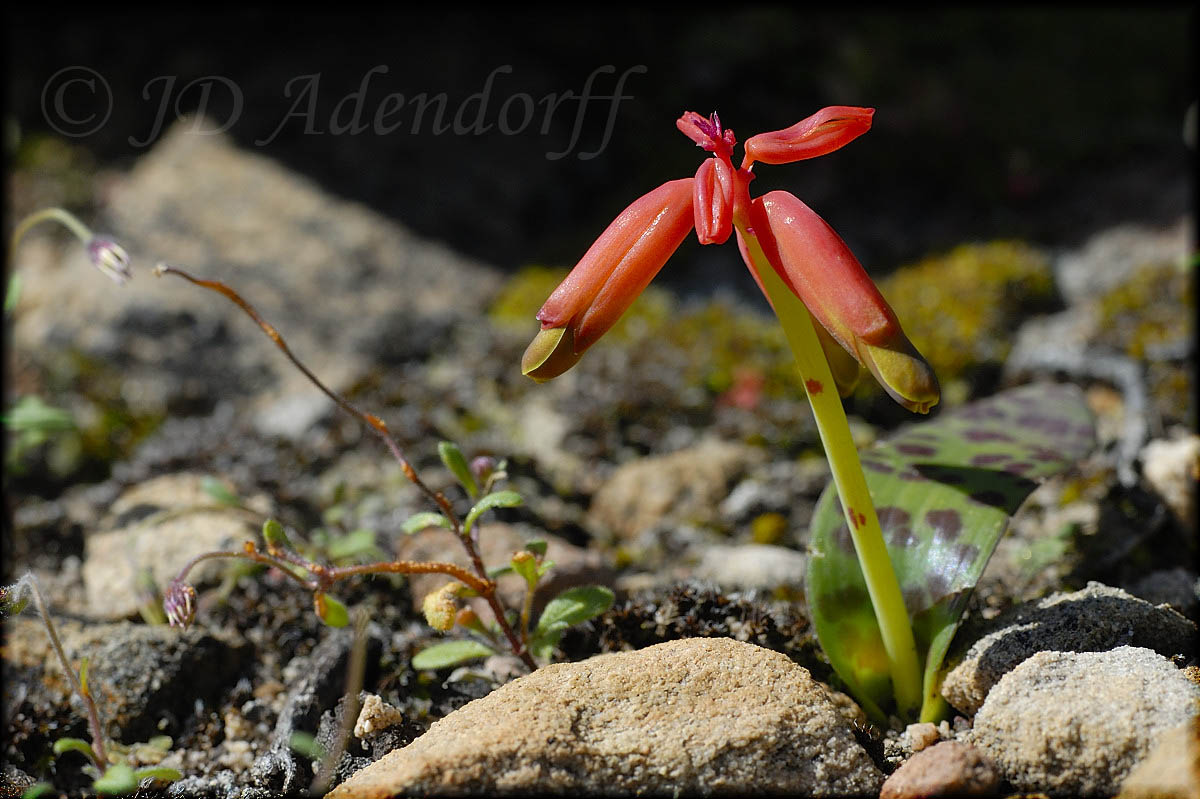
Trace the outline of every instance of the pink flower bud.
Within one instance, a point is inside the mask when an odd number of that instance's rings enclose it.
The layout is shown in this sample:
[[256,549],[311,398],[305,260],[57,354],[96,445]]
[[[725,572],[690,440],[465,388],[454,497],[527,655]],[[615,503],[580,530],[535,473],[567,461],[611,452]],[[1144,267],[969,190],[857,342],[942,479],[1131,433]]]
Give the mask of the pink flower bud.
[[105,236],[95,235],[87,243],[87,252],[92,264],[104,274],[118,284],[122,285],[131,278],[132,274],[129,265],[129,257],[125,250],[112,239]]
[[186,629],[194,621],[196,592],[192,586],[179,580],[173,580],[169,585],[163,600],[163,609],[170,625]]

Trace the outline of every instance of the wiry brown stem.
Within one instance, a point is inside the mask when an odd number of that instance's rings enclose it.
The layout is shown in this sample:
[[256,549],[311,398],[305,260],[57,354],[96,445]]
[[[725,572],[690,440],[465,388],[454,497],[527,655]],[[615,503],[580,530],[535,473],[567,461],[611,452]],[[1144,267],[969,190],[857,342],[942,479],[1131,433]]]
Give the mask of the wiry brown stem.
[[181,269],[164,264],[158,264],[154,271],[156,276],[171,274],[182,278],[195,285],[220,293],[244,311],[276,345],[296,368],[320,390],[346,412],[363,422],[381,439],[400,466],[406,477],[433,501],[451,522],[456,530],[460,528],[460,523],[449,501],[441,492],[429,488],[421,479],[405,456],[383,420],[373,414],[362,411],[335,391],[329,388],[296,357],[278,331],[233,289],[221,281],[198,278]]
[[[329,569],[315,565],[310,570],[319,581],[334,580],[353,574],[378,573],[444,573],[455,577],[474,590],[487,601],[513,652],[532,670],[538,668],[523,643],[506,619],[504,610],[495,593],[495,583],[486,577],[487,572],[473,537],[463,534],[461,521],[442,492],[432,489],[421,479],[403,453],[384,421],[377,416],[362,411],[335,391],[329,388],[294,355],[279,332],[233,289],[221,281],[198,278],[181,269],[160,263],[154,269],[155,276],[175,275],[193,284],[222,294],[250,317],[304,376],[342,409],[365,424],[381,439],[408,479],[436,504],[451,524],[452,530],[464,547],[476,573],[472,574],[454,564],[399,561]],[[266,562],[260,552],[250,559]],[[305,582],[285,569],[281,569],[295,579]],[[231,553],[210,553],[212,557]],[[179,579],[193,565],[189,563]],[[248,555],[232,553],[235,557]]]

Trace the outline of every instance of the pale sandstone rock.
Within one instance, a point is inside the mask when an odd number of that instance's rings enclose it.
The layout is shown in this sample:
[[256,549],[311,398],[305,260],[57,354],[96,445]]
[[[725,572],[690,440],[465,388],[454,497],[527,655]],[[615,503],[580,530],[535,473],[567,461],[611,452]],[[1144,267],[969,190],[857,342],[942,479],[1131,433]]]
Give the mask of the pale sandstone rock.
[[1140,763],[1123,783],[1119,799],[1200,799],[1200,717],[1196,717],[1192,722],[1169,731],[1160,736],[1148,757]]
[[1192,721],[1200,708],[1200,689],[1167,659],[1145,648],[1122,647],[1106,652],[1040,652],[1013,669],[992,690],[976,717],[971,739],[997,763],[1002,775],[1019,790],[1078,796],[1110,796],[1116,793],[1122,782],[1146,755],[1162,733]]
[[579,792],[589,795],[630,795],[638,792],[700,794],[754,792],[818,795],[875,794],[883,779],[817,681],[782,654],[729,639],[683,639],[636,651],[601,655],[579,663],[553,664],[512,682],[440,720],[416,741],[358,772],[329,795],[331,799],[369,799],[416,793],[477,793]]
[[[90,615],[98,618],[117,619],[135,615],[144,600],[138,593],[138,571],[148,570],[160,590],[164,589],[191,557],[209,551],[237,548],[245,540],[258,540],[260,534],[254,517],[236,509],[221,506],[203,488],[204,474],[180,473],[154,478],[127,490],[112,505],[109,516],[98,531],[87,536],[82,573]],[[200,584],[221,574],[229,561],[214,560],[202,564],[188,574],[188,582]],[[247,500],[258,512],[265,513],[270,505],[264,497]]]
[[1187,654],[1193,647],[1197,629],[1194,623],[1166,605],[1154,605],[1118,589],[1092,582],[1083,590],[1071,593],[1060,593],[1018,606],[997,618],[991,626],[993,630],[973,643],[960,662],[946,674],[941,692],[953,707],[968,715],[978,712],[992,688],[1003,676],[1027,658],[1041,651],[1078,652],[1102,651],[1125,645],[1149,648],[1163,655]]
[[766,457],[760,449],[745,445],[707,439],[691,447],[666,455],[642,458],[622,465],[594,495],[590,512],[591,520],[623,539],[632,539],[664,518],[685,522],[709,521],[717,515],[715,510],[727,496],[734,482],[754,464]]

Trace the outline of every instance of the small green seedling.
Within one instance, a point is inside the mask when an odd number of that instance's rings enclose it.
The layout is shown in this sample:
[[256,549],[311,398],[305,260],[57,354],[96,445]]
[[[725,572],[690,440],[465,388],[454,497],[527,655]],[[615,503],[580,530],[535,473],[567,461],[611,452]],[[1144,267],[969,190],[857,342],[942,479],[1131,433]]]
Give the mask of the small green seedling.
[[[89,761],[81,769],[93,780],[92,787],[99,795],[120,796],[133,794],[144,781],[167,783],[180,779],[182,774],[174,769],[156,766],[136,768],[123,761],[130,748],[115,744],[106,748],[103,732],[104,727],[101,715],[88,686],[88,658],[83,658],[77,672],[67,658],[35,577],[32,573],[26,573],[13,585],[0,588],[0,617],[14,616],[24,610],[31,596],[55,654],[86,711],[91,741],[69,737],[58,738],[53,745],[53,752],[58,757],[76,751]],[[41,796],[53,788],[47,783],[38,783],[26,790],[25,795]],[[170,747],[170,740],[166,739],[166,748]]]

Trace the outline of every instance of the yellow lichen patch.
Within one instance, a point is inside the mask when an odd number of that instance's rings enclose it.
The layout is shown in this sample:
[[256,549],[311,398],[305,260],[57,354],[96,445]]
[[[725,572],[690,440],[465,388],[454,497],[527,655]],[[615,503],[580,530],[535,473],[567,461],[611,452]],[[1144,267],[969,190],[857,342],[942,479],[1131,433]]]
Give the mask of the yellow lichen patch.
[[932,256],[899,270],[879,283],[880,289],[895,311],[906,333],[944,382],[970,376],[975,367],[1002,363],[1009,351],[1019,322],[1027,316],[1044,312],[1057,303],[1049,259],[1041,250],[1017,241],[996,241],[982,244],[963,244],[944,254]]
[[1195,271],[1170,263],[1148,263],[1139,268],[1128,280],[1099,298],[1097,305],[1099,344],[1146,362],[1146,380],[1157,411],[1167,421],[1185,421],[1194,416],[1191,376],[1187,361],[1170,352],[1182,353],[1193,338],[1194,299],[1191,282]]

